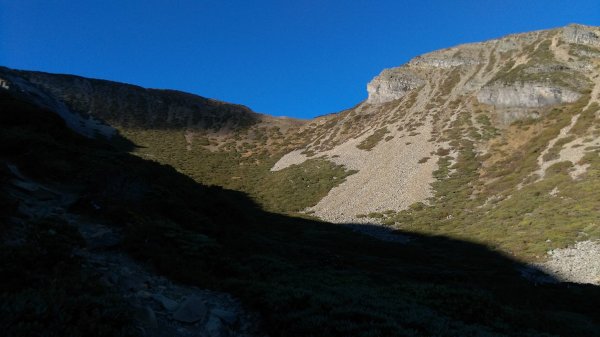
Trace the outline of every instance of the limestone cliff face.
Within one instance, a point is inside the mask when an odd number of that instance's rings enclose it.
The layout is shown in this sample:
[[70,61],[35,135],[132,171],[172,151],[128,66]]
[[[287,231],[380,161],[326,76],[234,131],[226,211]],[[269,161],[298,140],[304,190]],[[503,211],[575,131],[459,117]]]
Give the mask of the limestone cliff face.
[[590,45],[596,46],[600,46],[600,29],[597,27],[593,27],[573,24],[563,28],[563,38],[566,42],[570,43]]
[[475,58],[459,56],[453,55],[452,49],[447,51],[437,52],[432,53],[422,56],[418,56],[411,60],[410,63],[411,66],[419,68],[441,68],[446,69],[464,66],[470,66],[479,64],[482,61]]
[[513,85],[497,85],[487,86],[481,89],[477,94],[477,98],[479,102],[492,105],[498,108],[534,108],[557,104],[574,102],[582,95],[569,89],[559,87],[533,83],[520,83]]
[[417,74],[409,70],[403,69],[399,71],[395,69],[385,69],[380,75],[375,78],[367,85],[368,97],[367,102],[376,104],[383,103],[399,99],[401,98],[409,92],[421,86],[424,82]]
[[386,69],[367,84],[367,88],[368,96],[367,103],[375,104],[379,104],[397,100],[403,97],[408,93],[423,86],[427,80],[431,81],[433,73],[442,73],[459,68],[467,68],[475,66],[481,63],[482,61],[463,51],[462,55],[455,55],[456,49],[450,49],[444,51],[431,53],[421,56],[415,58],[405,65],[396,68]]
[[484,87],[478,92],[476,97],[480,103],[488,104],[495,107],[496,115],[498,119],[503,125],[507,125],[516,120],[530,118],[538,118],[540,113],[532,108],[540,108],[553,105],[565,103],[572,103],[578,100],[581,96],[581,94],[565,88],[536,83],[518,83],[513,85],[506,85],[498,84]]
[[[572,102],[580,98],[582,93],[590,88],[589,72],[594,70],[594,64],[589,60],[600,56],[600,28],[578,25],[570,25],[562,28],[512,35],[480,43],[462,45],[418,56],[402,66],[385,70],[367,85],[368,96],[367,103],[380,104],[400,99],[412,91],[419,91],[419,95],[426,95],[432,101],[450,96],[472,95],[480,102],[501,109],[511,108],[513,117],[527,114],[515,113],[516,109],[527,109]],[[500,116],[504,121],[506,116]]]

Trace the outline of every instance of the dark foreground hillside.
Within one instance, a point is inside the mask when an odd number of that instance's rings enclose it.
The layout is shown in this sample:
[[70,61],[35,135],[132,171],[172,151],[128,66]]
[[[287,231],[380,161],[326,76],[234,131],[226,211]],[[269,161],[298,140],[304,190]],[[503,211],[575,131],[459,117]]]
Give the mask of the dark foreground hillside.
[[165,335],[158,326],[139,329],[139,315],[119,293],[101,281],[97,270],[85,267],[82,255],[73,252],[87,249],[78,224],[65,224],[63,215],[38,212],[20,198],[26,186],[15,192],[16,167],[22,176],[73,197],[62,201],[67,207],[63,213],[103,225],[123,235],[122,239],[101,249],[128,254],[137,261],[176,282],[229,293],[238,298],[247,310],[259,314],[252,334],[275,336],[596,336],[600,330],[600,289],[594,286],[529,282],[519,275],[524,266],[506,256],[478,244],[441,237],[410,235],[410,243],[387,242],[353,232],[348,227],[264,212],[243,193],[201,185],[170,167],[133,156],[102,141],[86,139],[70,131],[56,115],[4,94],[0,98],[0,175],[3,192],[0,199],[1,220],[0,267],[0,327],[4,336],[86,336]]

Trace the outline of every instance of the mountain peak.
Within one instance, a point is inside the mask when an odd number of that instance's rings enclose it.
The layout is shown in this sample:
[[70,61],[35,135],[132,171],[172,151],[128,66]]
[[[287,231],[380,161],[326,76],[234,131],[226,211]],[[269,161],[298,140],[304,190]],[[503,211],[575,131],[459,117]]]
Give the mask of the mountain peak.
[[[596,47],[600,46],[600,27],[572,24],[561,28],[508,35],[503,37],[482,42],[466,44],[431,52],[414,58],[402,66],[384,70],[367,85],[368,96],[367,103],[380,104],[400,99],[409,92],[422,86],[427,78],[440,78],[470,73],[469,78],[463,84],[459,94],[480,90],[510,72],[514,75],[520,70],[530,74],[553,73],[552,69],[564,68],[573,74],[581,75],[581,71],[590,67],[590,63],[580,59],[586,56],[598,56]],[[562,82],[557,78],[552,84],[567,90],[578,91],[584,90],[586,86],[583,76],[578,76],[580,81]],[[531,83],[550,82],[541,75],[536,77],[532,76],[513,76],[512,80]],[[569,56],[570,53],[575,54],[576,58]]]

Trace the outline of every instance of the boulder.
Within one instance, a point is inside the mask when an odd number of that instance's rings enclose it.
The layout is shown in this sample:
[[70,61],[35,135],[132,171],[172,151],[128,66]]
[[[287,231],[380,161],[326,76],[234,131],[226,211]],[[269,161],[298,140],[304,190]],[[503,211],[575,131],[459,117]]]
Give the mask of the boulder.
[[176,311],[179,306],[178,302],[175,301],[161,294],[153,294],[152,297],[155,301],[161,304],[163,308],[170,312]]
[[200,298],[196,297],[189,297],[184,301],[174,313],[172,318],[178,321],[188,323],[194,323],[204,319],[208,312],[208,308]]

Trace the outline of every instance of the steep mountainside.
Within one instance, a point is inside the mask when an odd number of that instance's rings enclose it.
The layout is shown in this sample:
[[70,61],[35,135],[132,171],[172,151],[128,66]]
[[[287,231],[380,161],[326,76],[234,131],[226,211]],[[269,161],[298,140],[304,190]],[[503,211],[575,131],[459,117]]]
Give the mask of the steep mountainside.
[[599,330],[600,222],[600,28],[572,25],[562,28],[512,35],[486,42],[463,45],[419,56],[402,66],[385,70],[367,85],[368,99],[349,110],[305,121],[261,115],[241,106],[174,91],[149,89],[102,80],[0,68],[0,322],[0,327],[7,336],[489,336],[596,336]]
[[[170,167],[129,154],[100,141],[74,134],[57,115],[5,92],[0,92],[0,325],[4,336],[141,336],[146,337],[299,336],[596,336],[600,323],[597,307],[600,291],[596,286],[555,284],[553,278],[480,244],[438,236],[419,235],[407,232],[392,232],[385,235],[388,242],[355,233],[347,227],[265,212],[240,192],[201,185]],[[545,283],[537,285],[520,276],[524,271]],[[362,230],[373,231],[372,226],[362,225]],[[409,234],[412,242],[404,244]]]
[[[10,91],[51,110],[59,111],[70,127],[83,135],[102,136],[130,148],[134,143],[133,149],[138,155],[172,165],[202,183],[222,186],[250,193],[270,209],[282,212],[299,211],[314,204],[350,173],[340,166],[321,159],[312,160],[299,169],[291,169],[273,175],[268,171],[275,161],[285,153],[304,144],[306,137],[304,132],[297,132],[307,121],[281,117],[273,117],[256,113],[243,106],[221,102],[177,91],[149,89],[109,81],[89,79],[75,76],[13,70],[0,67],[0,77]],[[302,190],[307,181],[312,185],[298,198],[289,194],[290,189]]]
[[423,202],[434,193],[430,188],[441,152],[453,163],[460,153],[460,141],[468,140],[476,150],[479,162],[488,153],[497,153],[490,148],[506,137],[513,121],[529,121],[535,117],[540,124],[552,108],[578,102],[593,109],[598,99],[598,32],[595,28],[572,25],[564,28],[509,36],[496,40],[450,48],[417,57],[401,67],[385,70],[368,84],[369,98],[356,107],[332,118],[331,127],[308,126],[316,128],[316,135],[304,149],[286,155],[273,169],[281,169],[292,163],[297,164],[307,158],[306,154],[325,155],[335,162],[360,171],[334,190],[313,209],[319,217],[338,222],[356,221],[356,215],[404,209],[416,202]]
[[[401,67],[385,70],[367,85],[369,98],[355,108],[314,121],[304,127],[313,136],[306,146],[283,156],[272,169],[279,170],[313,157],[324,156],[335,163],[357,171],[307,211],[323,219],[336,222],[377,222],[412,231],[449,235],[485,243],[526,259],[544,259],[546,252],[578,241],[598,238],[599,199],[600,145],[600,28],[572,25],[563,28],[513,35],[485,42],[458,46],[417,57]],[[597,281],[600,265],[592,263],[583,279]],[[598,261],[588,251],[587,261]],[[573,268],[574,261],[564,268]]]
[[7,87],[14,86],[24,91],[43,90],[48,95],[66,104],[69,109],[85,118],[95,117],[117,128],[210,130],[211,133],[226,134],[259,125],[264,126],[274,125],[285,127],[302,124],[302,121],[285,118],[276,118],[256,113],[244,106],[227,103],[182,92],[171,90],[148,89],[137,86],[103,80],[90,79],[71,75],[60,75],[37,72],[21,71],[0,67],[0,76],[5,80]]
[[[600,197],[599,157],[600,31],[597,27],[570,25],[560,28],[512,35],[489,41],[458,46],[419,56],[402,66],[385,70],[367,85],[368,99],[348,110],[306,121],[270,117],[253,113],[246,108],[178,92],[146,89],[128,85],[69,76],[2,69],[0,76],[16,83],[20,81],[41,91],[80,116],[91,116],[108,124],[136,146],[133,153],[174,167],[201,183],[226,187],[247,193],[265,209],[282,213],[302,213],[337,223],[378,223],[421,233],[450,235],[482,243],[529,260],[544,260],[548,251],[599,237],[597,201]],[[595,279],[600,265],[592,265],[584,280]]]

